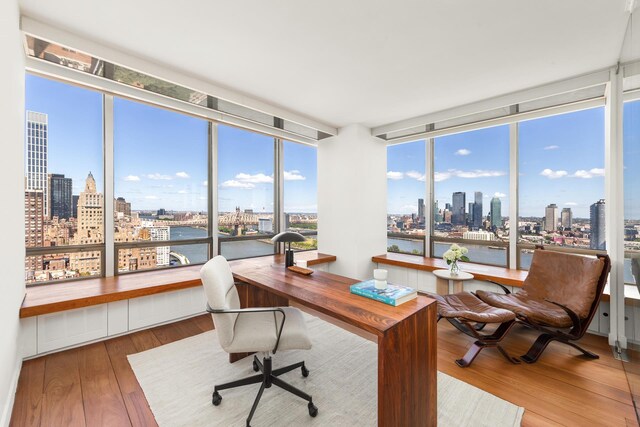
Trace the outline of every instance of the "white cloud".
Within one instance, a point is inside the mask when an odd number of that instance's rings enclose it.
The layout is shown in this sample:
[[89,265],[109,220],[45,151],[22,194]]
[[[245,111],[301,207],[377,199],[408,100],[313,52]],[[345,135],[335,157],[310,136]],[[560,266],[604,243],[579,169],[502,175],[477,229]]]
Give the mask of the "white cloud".
[[248,182],[243,182],[236,180],[227,180],[220,184],[221,187],[226,188],[234,188],[247,189],[251,189],[255,188],[255,184]]
[[492,170],[485,170],[479,169],[467,171],[454,169],[450,169],[445,172],[435,172],[434,177],[435,182],[440,182],[454,177],[470,179],[477,178],[493,177],[497,177],[506,175],[506,171]]
[[129,175],[125,177],[124,176],[124,181],[132,182],[136,182],[140,181],[140,177],[135,175]]
[[564,204],[568,206],[577,206],[577,203],[575,202],[565,202]]
[[287,181],[297,181],[306,180],[306,177],[300,174],[300,171],[296,170],[293,170],[289,171],[284,171],[284,180]]
[[506,197],[506,194],[504,193],[499,192],[495,192],[493,197],[502,198]]
[[190,175],[183,171],[179,172],[178,172],[174,175],[179,178],[186,179],[190,178]]
[[543,170],[540,174],[541,175],[549,178],[550,179],[556,179],[564,177],[568,175],[568,172],[564,170],[560,170],[554,171],[548,168]]
[[387,174],[387,178],[393,180],[398,180],[403,179],[404,175],[402,172],[392,171],[388,171]]
[[245,183],[250,183],[254,184],[261,183],[273,183],[273,177],[261,173],[250,175],[252,174],[240,173],[234,177],[239,181]]
[[415,179],[419,181],[425,181],[426,177],[425,175],[420,173],[421,172],[413,171],[409,171],[405,174],[409,177]]
[[460,149],[455,152],[455,155],[462,156],[466,156],[472,153],[471,152],[471,151],[465,148],[461,149]]
[[206,187],[208,184],[208,180],[204,180],[206,181],[203,181],[202,185]]
[[547,150],[556,150],[560,148],[558,145],[548,145],[550,146],[546,146],[542,149]]
[[149,196],[145,196],[144,198],[150,200],[154,200],[158,199],[158,197],[154,195],[147,195]]
[[587,179],[597,177],[603,177],[605,173],[605,170],[601,168],[593,168],[588,171],[586,170],[578,170],[571,176],[578,178]]
[[153,180],[170,180],[173,178],[169,175],[164,175],[157,173],[153,173],[155,174],[150,174],[146,175],[147,178]]
[[178,194],[188,194],[188,191],[186,190],[180,190],[179,189]]

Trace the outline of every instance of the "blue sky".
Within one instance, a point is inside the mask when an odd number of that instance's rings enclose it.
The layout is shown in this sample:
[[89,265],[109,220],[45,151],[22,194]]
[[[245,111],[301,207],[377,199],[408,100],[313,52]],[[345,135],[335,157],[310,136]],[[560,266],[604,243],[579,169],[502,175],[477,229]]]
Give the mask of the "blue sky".
[[[207,209],[207,121],[122,99],[116,98],[114,106],[114,184],[116,197],[123,197],[132,203],[132,209],[156,209],[202,211]],[[102,138],[102,99],[99,93],[27,74],[26,79],[26,109],[49,114],[49,173],[62,173],[73,179],[74,195],[82,191],[87,174],[90,170],[96,179],[99,191],[103,191]],[[273,177],[274,147],[273,138],[219,124],[219,210],[224,211],[233,210],[237,205],[243,209],[252,208],[257,212],[273,212]],[[290,212],[317,212],[316,148],[285,141],[285,211]]]
[[[571,207],[575,217],[589,217],[589,205],[604,197],[604,108],[581,111],[524,122],[519,124],[520,206],[520,216],[544,216],[544,206],[555,202],[560,208]],[[473,199],[473,191],[483,191],[483,214],[488,215],[490,198],[497,196],[502,200],[502,215],[507,217],[509,206],[509,130],[507,125],[437,138],[435,142],[435,198],[442,209],[446,203],[451,203],[451,194],[456,191],[467,192],[467,203]],[[424,151],[424,141],[388,147],[388,180],[389,184],[388,209],[389,213],[409,213],[417,211],[417,198],[424,194]],[[638,171],[626,168],[626,182],[639,182]],[[628,146],[626,159],[633,158],[632,147]],[[631,193],[627,191],[627,205],[631,208]],[[638,131],[634,130],[629,137],[637,139]],[[640,202],[636,194],[635,207]],[[637,115],[640,123],[640,107]],[[636,142],[635,152],[637,157],[638,150]]]

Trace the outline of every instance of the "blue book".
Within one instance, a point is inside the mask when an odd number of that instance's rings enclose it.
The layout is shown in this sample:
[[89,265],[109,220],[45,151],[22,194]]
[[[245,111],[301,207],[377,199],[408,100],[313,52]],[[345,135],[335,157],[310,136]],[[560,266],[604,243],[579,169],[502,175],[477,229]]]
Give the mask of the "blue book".
[[375,280],[371,279],[366,281],[357,283],[350,286],[351,293],[379,301],[393,306],[397,306],[402,304],[417,297],[417,293],[416,289],[408,287],[390,284],[387,284],[386,289],[375,289]]

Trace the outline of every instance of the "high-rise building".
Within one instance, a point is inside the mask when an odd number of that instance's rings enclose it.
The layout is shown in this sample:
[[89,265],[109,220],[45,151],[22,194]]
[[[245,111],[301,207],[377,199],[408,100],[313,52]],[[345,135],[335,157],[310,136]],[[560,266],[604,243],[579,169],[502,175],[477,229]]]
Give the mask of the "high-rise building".
[[466,193],[462,192],[454,192],[452,196],[452,225],[464,225],[466,221],[465,215],[466,215],[465,209],[466,201]]
[[563,208],[561,212],[561,227],[565,230],[571,230],[572,226],[572,212],[571,208]]
[[103,217],[103,194],[97,192],[95,179],[90,171],[86,181],[85,190],[79,194],[78,207],[77,244],[87,244],[102,243],[104,230]]
[[47,114],[31,111],[27,111],[26,126],[26,165],[25,169],[26,173],[26,190],[41,190],[43,193],[43,200],[42,207],[44,216],[48,216],[49,212],[48,171],[48,118]]
[[590,206],[590,230],[591,228],[590,245],[590,249],[602,250],[606,250],[605,221],[605,199],[601,199]]
[[420,198],[418,200],[418,221],[424,223],[425,219],[425,206],[424,199]]
[[545,215],[544,230],[548,232],[552,232],[556,230],[558,222],[558,208],[556,204],[549,204],[545,209]]
[[434,201],[433,210],[433,221],[437,223],[443,222],[443,216],[440,211],[438,207],[438,201]]
[[[153,226],[149,228],[151,241],[170,241],[170,226]],[[170,266],[170,246],[160,246],[156,248],[156,266]]]
[[67,220],[73,216],[73,206],[72,183],[72,178],[67,178],[62,174],[48,174],[48,181],[49,201],[48,206],[49,209],[48,218],[58,217],[60,219],[67,219]]
[[470,228],[473,227],[474,207],[474,202],[469,202],[468,205],[468,210],[467,219],[466,217],[467,224]]
[[166,209],[162,208],[161,208],[157,210],[157,216],[161,216],[166,215]]
[[490,203],[490,219],[491,227],[497,229],[502,227],[501,203],[500,198],[496,197],[493,197]]
[[479,229],[482,227],[483,217],[483,192],[476,191],[474,195],[473,214],[470,213],[470,217],[472,218],[472,225],[474,229]]
[[72,198],[72,214],[73,218],[77,218],[78,214],[78,209],[79,195],[73,195]]
[[[44,244],[44,212],[43,208],[44,198],[42,190],[26,190],[25,193],[25,247],[42,247]],[[33,256],[25,258],[26,281],[32,281],[34,277],[34,272],[43,268],[43,256]]]
[[123,197],[118,197],[115,201],[114,206],[115,204],[115,211],[123,214],[126,216],[131,216],[131,203],[126,201]]

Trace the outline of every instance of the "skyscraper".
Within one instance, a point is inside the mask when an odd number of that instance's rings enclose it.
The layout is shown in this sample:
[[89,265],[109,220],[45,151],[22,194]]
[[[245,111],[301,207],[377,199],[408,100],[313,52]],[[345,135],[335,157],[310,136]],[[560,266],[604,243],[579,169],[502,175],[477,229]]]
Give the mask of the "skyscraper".
[[452,225],[465,225],[465,217],[466,193],[462,192],[454,192],[452,196]]
[[590,246],[591,249],[602,250],[606,250],[605,221],[605,199],[601,199],[590,206],[590,229],[591,227]]
[[[97,192],[95,179],[90,171],[86,181],[84,191],[80,193],[77,204],[77,232],[75,236],[75,244],[91,244],[103,242],[104,224],[103,217],[104,213],[103,208],[103,194]],[[81,275],[97,275],[101,270],[101,251],[89,251],[87,252],[79,252],[70,254],[70,269],[76,271]]]
[[69,219],[73,214],[73,210],[72,179],[60,174],[48,174],[49,205],[49,210],[48,217],[52,219],[55,215],[60,219]]
[[472,216],[473,220],[472,224],[474,229],[479,229],[482,227],[483,219],[483,196],[482,192],[476,191],[474,196],[474,207]]
[[469,202],[468,205],[468,210],[467,219],[466,217],[467,224],[470,228],[473,227],[474,211],[474,206],[475,206],[474,202]]
[[424,223],[425,219],[425,206],[424,199],[420,198],[418,200],[418,221]]
[[561,227],[565,230],[571,230],[572,226],[572,212],[571,208],[563,208],[561,214]]
[[552,232],[556,230],[558,222],[558,208],[556,204],[549,204],[545,209],[545,217],[544,230],[548,232]]
[[490,204],[491,209],[490,213],[490,217],[491,227],[495,227],[496,229],[502,227],[501,204],[501,200],[497,197],[493,197]]
[[73,218],[77,218],[78,216],[78,209],[79,195],[73,195],[72,198],[72,214]]
[[48,171],[48,118],[47,114],[31,111],[27,111],[26,126],[26,165],[25,169],[26,173],[26,190],[41,190],[43,193],[43,215],[48,216],[49,212]]
[[103,217],[103,194],[97,192],[95,179],[90,171],[86,181],[85,190],[79,194],[78,207],[78,222],[76,238],[78,244],[85,244],[102,243],[104,230]]
[[443,222],[443,216],[440,212],[439,208],[438,207],[438,200],[434,201],[433,210],[433,220],[437,223]]

